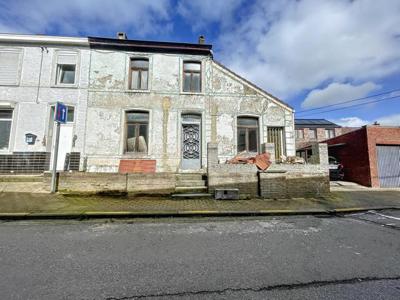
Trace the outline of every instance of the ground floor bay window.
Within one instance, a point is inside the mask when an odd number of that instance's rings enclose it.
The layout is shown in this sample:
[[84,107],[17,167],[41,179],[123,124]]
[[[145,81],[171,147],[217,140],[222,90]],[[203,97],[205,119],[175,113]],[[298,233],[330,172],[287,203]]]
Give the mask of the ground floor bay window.
[[11,128],[13,111],[12,109],[0,109],[0,150],[8,150],[9,146],[10,136],[11,132]]
[[259,136],[258,132],[259,132],[258,118],[250,117],[237,117],[237,153],[245,151],[250,152],[258,152],[259,146]]
[[126,114],[126,141],[125,152],[130,153],[147,153],[148,149],[148,134],[149,116],[149,112],[137,111],[127,111]]

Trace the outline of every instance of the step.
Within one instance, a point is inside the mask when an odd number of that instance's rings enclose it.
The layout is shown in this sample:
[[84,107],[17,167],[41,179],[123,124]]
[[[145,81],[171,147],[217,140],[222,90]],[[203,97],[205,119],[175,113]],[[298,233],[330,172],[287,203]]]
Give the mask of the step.
[[181,187],[202,187],[206,186],[206,184],[205,180],[184,180],[180,179],[178,180],[177,181],[176,186]]
[[172,198],[179,199],[186,199],[203,198],[211,198],[212,196],[212,194],[206,193],[182,193],[180,194],[174,194],[173,193]]
[[177,174],[176,175],[176,179],[179,180],[203,180],[203,175],[205,175],[206,174],[198,173],[179,173]]
[[176,187],[175,189],[175,193],[177,194],[194,193],[204,193],[208,191],[208,188],[204,186],[202,187]]

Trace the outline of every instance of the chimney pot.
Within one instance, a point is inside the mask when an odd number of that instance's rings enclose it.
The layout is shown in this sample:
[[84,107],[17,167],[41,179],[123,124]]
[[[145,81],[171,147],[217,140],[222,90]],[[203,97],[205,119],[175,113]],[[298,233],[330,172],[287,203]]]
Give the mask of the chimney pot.
[[117,34],[117,38],[120,39],[126,40],[127,38],[127,36],[125,32],[118,32]]
[[205,37],[202,35],[200,35],[198,39],[198,44],[205,44]]

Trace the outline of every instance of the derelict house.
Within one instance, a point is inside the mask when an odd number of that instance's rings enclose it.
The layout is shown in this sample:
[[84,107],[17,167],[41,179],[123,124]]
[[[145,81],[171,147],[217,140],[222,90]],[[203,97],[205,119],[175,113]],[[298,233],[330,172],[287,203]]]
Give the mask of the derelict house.
[[288,105],[249,82],[214,60],[211,45],[206,44],[201,36],[197,44],[129,40],[123,32],[115,39],[91,37],[85,38],[0,34],[0,173],[39,173],[48,170],[52,157],[54,104],[59,101],[68,105],[68,120],[61,127],[58,170],[70,171],[140,173],[165,172],[204,172],[207,165],[207,143],[218,144],[218,158],[221,163],[242,151],[262,152],[264,143],[275,143],[275,156],[295,154],[293,110]]

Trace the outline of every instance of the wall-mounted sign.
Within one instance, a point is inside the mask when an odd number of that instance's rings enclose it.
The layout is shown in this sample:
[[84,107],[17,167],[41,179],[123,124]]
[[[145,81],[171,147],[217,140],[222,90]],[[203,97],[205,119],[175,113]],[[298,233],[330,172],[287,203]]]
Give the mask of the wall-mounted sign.
[[66,123],[67,115],[67,109],[66,105],[60,102],[57,102],[56,107],[54,119],[54,121],[61,123]]

